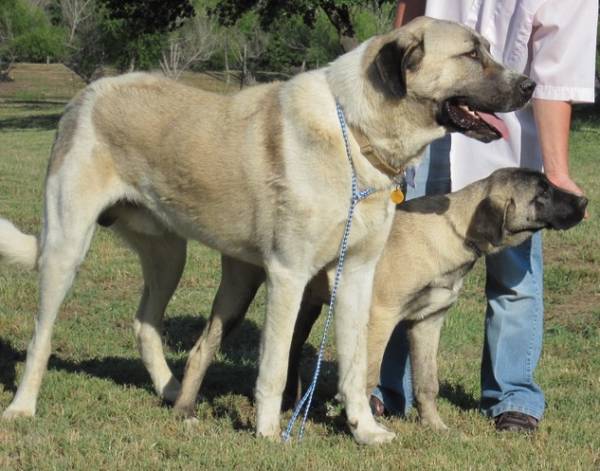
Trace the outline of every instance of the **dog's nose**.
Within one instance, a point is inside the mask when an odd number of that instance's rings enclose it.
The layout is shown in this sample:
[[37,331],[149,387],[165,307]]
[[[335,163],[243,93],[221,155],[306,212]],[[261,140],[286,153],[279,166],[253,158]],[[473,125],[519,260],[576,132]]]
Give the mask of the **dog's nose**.
[[527,78],[521,82],[519,86],[522,94],[523,94],[523,96],[531,97],[535,88],[536,88],[536,83],[532,80],[528,78]]
[[579,197],[578,202],[578,206],[581,211],[585,211],[586,208],[588,203],[588,199],[587,198],[582,196],[583,197]]

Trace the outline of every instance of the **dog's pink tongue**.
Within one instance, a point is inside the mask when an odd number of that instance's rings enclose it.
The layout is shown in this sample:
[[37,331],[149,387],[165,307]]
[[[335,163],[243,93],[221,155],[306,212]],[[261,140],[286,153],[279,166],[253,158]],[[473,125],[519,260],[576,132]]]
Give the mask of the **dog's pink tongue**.
[[509,135],[509,131],[508,128],[502,119],[498,118],[496,115],[477,111],[476,114],[484,121],[489,125],[499,131],[504,139],[508,139]]

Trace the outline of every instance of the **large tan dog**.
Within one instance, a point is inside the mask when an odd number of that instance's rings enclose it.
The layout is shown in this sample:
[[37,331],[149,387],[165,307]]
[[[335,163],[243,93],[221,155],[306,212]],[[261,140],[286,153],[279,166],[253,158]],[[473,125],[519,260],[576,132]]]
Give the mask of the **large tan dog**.
[[[3,413],[5,418],[33,415],[41,381],[51,349],[51,330],[61,303],[88,248],[96,223],[112,226],[140,255],[145,285],[135,324],[140,350],[158,393],[173,401],[180,387],[163,358],[159,322],[179,279],[184,264],[187,239],[198,240],[231,257],[265,268],[269,295],[256,386],[257,435],[275,438],[280,432],[279,410],[286,379],[288,351],[305,284],[320,270],[333,271],[349,205],[351,173],[336,112],[336,100],[341,106],[352,129],[350,145],[360,186],[380,190],[357,206],[344,275],[344,287],[339,293],[336,332],[339,339],[340,387],[352,433],[361,444],[392,440],[393,434],[376,424],[366,399],[366,330],[374,271],[393,219],[394,207],[389,198],[390,175],[418,157],[428,143],[453,130],[488,142],[502,134],[481,111],[510,111],[527,103],[536,85],[524,76],[509,71],[492,60],[487,42],[473,31],[456,24],[422,18],[386,35],[375,37],[323,69],[301,74],[290,81],[252,87],[232,96],[213,95],[144,73],[99,80],[85,89],[68,106],[61,121],[48,168],[42,231],[38,242],[6,221],[0,225],[0,252],[5,259],[40,269],[40,299],[35,332],[27,353],[26,368],[14,400]],[[357,139],[370,151],[362,154]]]
[[[409,201],[397,207],[390,235],[376,269],[368,333],[368,392],[377,386],[383,354],[393,330],[400,321],[406,320],[410,346],[415,400],[422,422],[436,429],[446,429],[434,402],[438,392],[437,363],[436,358],[441,329],[446,312],[456,301],[464,279],[479,257],[522,243],[535,232],[544,228],[565,230],[575,225],[584,217],[587,199],[562,190],[552,185],[541,172],[511,168],[496,171],[489,177],[448,195],[428,196]],[[215,298],[213,312],[217,312],[228,327],[238,324],[245,314],[245,309],[232,310],[231,300],[237,300],[237,307],[249,304],[264,278],[264,270],[223,256],[222,280]],[[299,365],[301,350],[324,303],[328,303],[329,293],[327,277],[321,272],[306,288],[291,347],[286,395],[293,403],[300,395]],[[221,340],[209,323],[197,347],[198,351],[218,347]],[[183,381],[201,381],[206,370],[189,368]],[[192,406],[196,397],[189,397]]]

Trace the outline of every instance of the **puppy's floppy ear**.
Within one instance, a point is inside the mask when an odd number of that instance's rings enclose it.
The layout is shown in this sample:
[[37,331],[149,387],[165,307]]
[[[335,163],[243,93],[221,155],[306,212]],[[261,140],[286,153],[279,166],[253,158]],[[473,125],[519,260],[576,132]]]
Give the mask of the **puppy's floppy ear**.
[[419,40],[415,37],[411,37],[407,44],[403,45],[396,39],[386,43],[381,47],[374,60],[374,65],[379,83],[387,93],[397,98],[400,98],[406,95],[406,71],[415,68],[423,58],[424,52],[423,40]]
[[500,201],[489,196],[480,202],[475,211],[469,226],[466,237],[469,241],[473,243],[484,253],[495,247],[499,247],[502,243],[506,228],[507,218],[515,209],[515,203],[512,198],[505,201]]

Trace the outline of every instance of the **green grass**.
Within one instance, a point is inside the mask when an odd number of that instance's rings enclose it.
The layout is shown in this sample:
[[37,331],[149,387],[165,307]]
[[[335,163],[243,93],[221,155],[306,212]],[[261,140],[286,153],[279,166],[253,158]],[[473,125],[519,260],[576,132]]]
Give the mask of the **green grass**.
[[[370,448],[356,446],[332,397],[335,393],[334,347],[328,347],[326,363],[303,443],[288,446],[255,439],[252,392],[257,368],[257,350],[264,310],[264,295],[261,291],[246,321],[228,342],[209,371],[198,407],[199,424],[190,430],[156,397],[133,342],[132,321],[142,285],[139,266],[133,254],[107,231],[98,231],[74,286],[60,313],[53,339],[53,354],[41,391],[36,418],[0,423],[0,469],[339,469],[600,469],[600,268],[600,218],[596,150],[600,144],[600,127],[585,122],[573,133],[572,154],[574,174],[591,198],[589,221],[566,233],[546,233],[546,292],[547,314],[544,353],[536,375],[546,394],[547,412],[540,431],[531,437],[496,433],[489,421],[478,414],[480,356],[483,330],[482,264],[469,275],[463,295],[446,322],[440,351],[441,412],[452,431],[438,434],[421,427],[412,416],[409,420],[391,419],[385,423],[399,435],[392,444]],[[13,104],[0,107],[0,213],[26,230],[38,232],[44,174],[60,106]],[[192,243],[181,285],[168,309],[165,326],[165,348],[176,373],[181,376],[187,352],[206,321],[219,276],[218,254]],[[0,409],[9,405],[23,369],[25,350],[32,333],[37,297],[36,274],[4,269],[0,273]],[[320,323],[312,335],[304,370],[309,373],[321,329]]]

